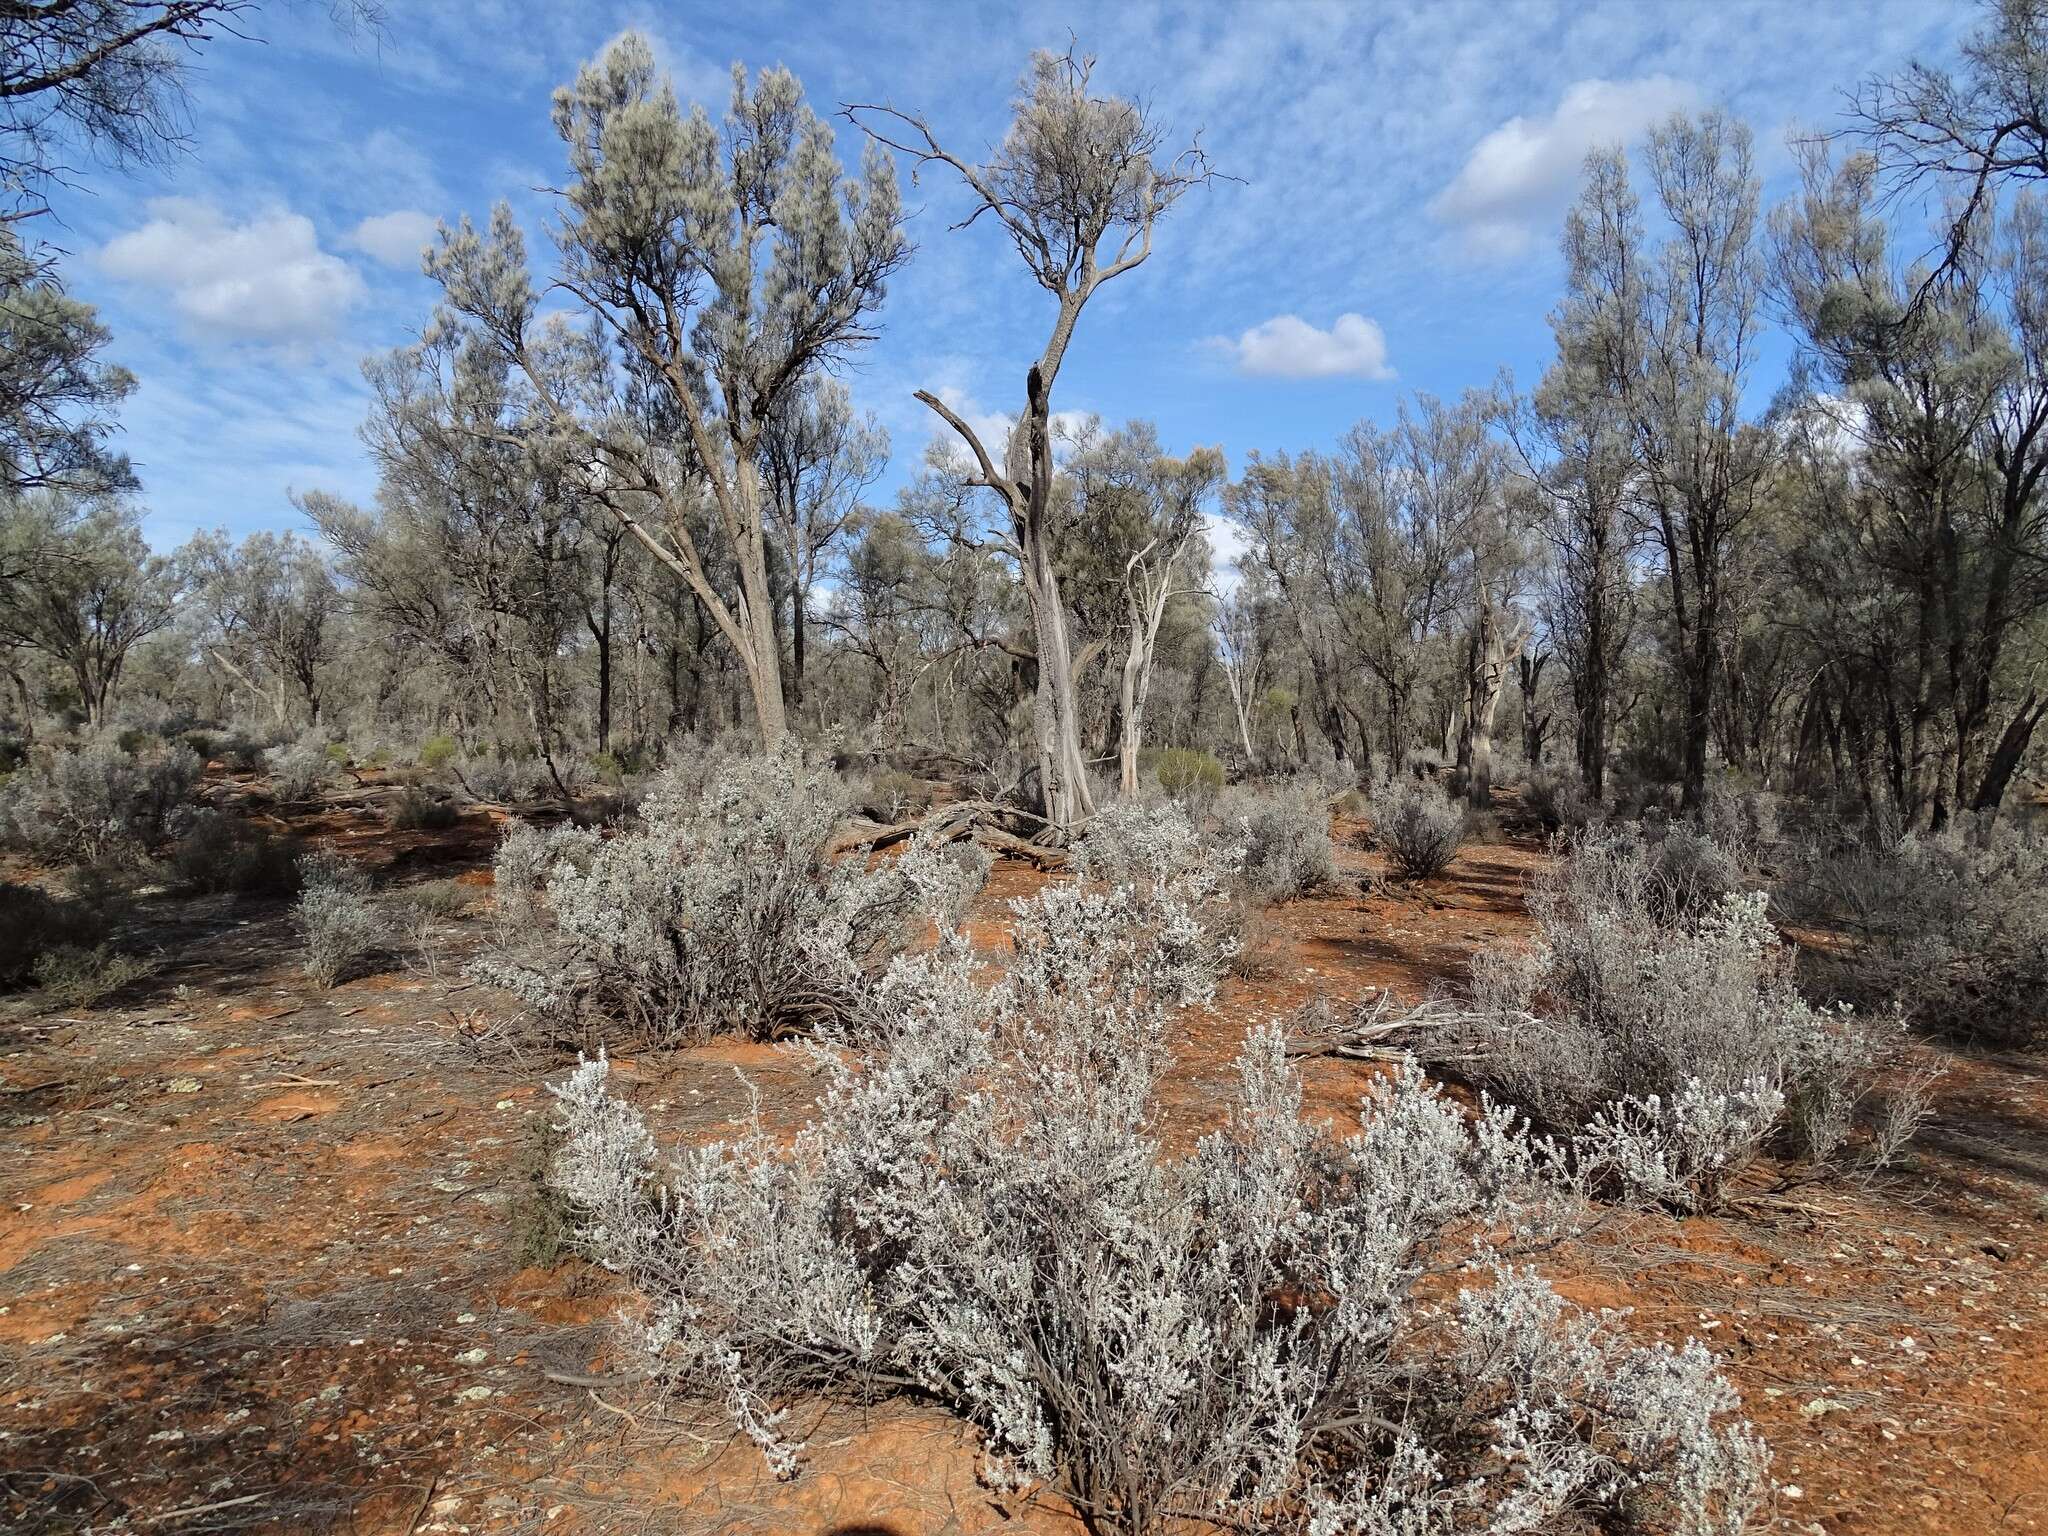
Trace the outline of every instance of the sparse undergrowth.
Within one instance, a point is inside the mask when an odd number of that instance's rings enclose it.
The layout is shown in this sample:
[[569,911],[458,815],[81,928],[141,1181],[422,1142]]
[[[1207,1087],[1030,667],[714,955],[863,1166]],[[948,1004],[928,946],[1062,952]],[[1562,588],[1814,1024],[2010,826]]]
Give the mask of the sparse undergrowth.
[[1847,929],[1852,940],[1847,985],[1864,1006],[1898,1006],[1913,1029],[2004,1047],[2048,1047],[2048,838],[2039,827],[2000,821],[1905,836],[1889,847],[1864,846],[1812,855],[1796,875],[1798,895],[1815,917]]
[[765,1038],[850,1022],[880,965],[926,933],[925,910],[954,911],[980,887],[987,873],[986,855],[914,839],[899,856],[872,861],[831,857],[832,836],[844,808],[837,779],[791,752],[756,760],[729,760],[699,783],[681,775],[666,775],[649,790],[638,824],[609,838],[590,828],[512,826],[495,863],[501,923],[498,946],[475,967],[477,976],[514,992],[559,1037],[586,1039],[618,1030],[660,1045],[726,1032]]
[[293,913],[304,947],[303,969],[319,986],[332,987],[361,973],[393,944],[395,934],[391,921],[372,893],[369,873],[347,857],[323,851],[302,857],[299,867],[304,887]]
[[[1878,1166],[1894,1156],[1924,1115],[1926,1080],[1903,1062],[1903,1032],[1894,1016],[1815,1008],[1801,998],[1762,894],[1724,891],[1700,871],[1720,866],[1689,843],[1674,859],[1669,846],[1618,833],[1582,839],[1535,882],[1528,902],[1539,929],[1532,949],[1489,948],[1474,956],[1466,997],[1389,1020],[1375,1010],[1365,1028],[1479,1084],[1567,1145],[1577,1177],[1593,1189],[1685,1210],[1715,1207],[1737,1175],[1767,1148],[1812,1171]],[[1333,1039],[1362,1025],[1337,1023]]]

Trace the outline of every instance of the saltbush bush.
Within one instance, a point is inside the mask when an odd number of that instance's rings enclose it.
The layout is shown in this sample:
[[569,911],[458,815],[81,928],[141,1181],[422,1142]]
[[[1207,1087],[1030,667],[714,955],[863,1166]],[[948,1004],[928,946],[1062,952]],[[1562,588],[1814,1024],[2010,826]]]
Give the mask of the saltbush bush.
[[1398,874],[1410,880],[1431,879],[1447,870],[1465,839],[1468,828],[1467,811],[1432,782],[1397,778],[1375,789],[1372,799],[1374,839]]
[[869,996],[871,1054],[818,1050],[827,1085],[815,1118],[789,1145],[756,1122],[741,1138],[663,1157],[638,1113],[608,1093],[605,1062],[588,1062],[557,1090],[564,1141],[554,1175],[576,1218],[578,1243],[643,1293],[628,1343],[657,1386],[715,1396],[779,1474],[800,1468],[802,1397],[910,1392],[940,1401],[980,1431],[987,1481],[1003,1489],[1048,1483],[1084,1510],[1091,1528],[1140,1536],[1193,1523],[1273,1533],[1600,1530],[1722,1536],[1740,1529],[1765,1496],[1764,1453],[1706,1348],[1631,1343],[1608,1316],[1578,1312],[1516,1260],[1518,1246],[1558,1235],[1560,1206],[1543,1192],[1550,1153],[1493,1109],[1472,1122],[1411,1069],[1369,1090],[1356,1129],[1341,1137],[1301,1114],[1301,1088],[1276,1030],[1257,1032],[1240,1058],[1241,1099],[1228,1124],[1188,1152],[1171,1152],[1158,1132],[1156,1095],[1177,963],[1123,887],[1061,885],[1017,906],[1019,964],[992,983],[959,935],[892,963]]
[[173,846],[168,859],[168,873],[174,886],[193,893],[231,892],[240,894],[286,896],[299,890],[299,846],[296,839],[276,834],[232,815],[211,808],[201,809]]
[[1579,774],[1573,769],[1534,767],[1528,774],[1522,789],[1523,806],[1547,833],[1576,832],[1598,818],[1600,808],[1587,792]]
[[1854,941],[1847,957],[1846,989],[1864,1007],[1895,1002],[1914,1029],[1999,1046],[2029,1048],[2048,1046],[2048,838],[2040,827],[1997,822],[1966,822],[1939,833],[1910,833],[1890,845],[1813,853],[1792,881],[1804,905],[1817,919],[1846,928]]
[[541,799],[552,790],[552,782],[545,765],[536,759],[477,755],[464,757],[454,764],[454,771],[459,781],[471,796],[481,801],[502,804],[516,804]]
[[1072,866],[1081,881],[1106,889],[1180,957],[1192,987],[1211,986],[1244,947],[1257,904],[1240,887],[1241,848],[1206,838],[1192,813],[1177,802],[1124,799],[1105,804],[1090,817],[1085,833],[1072,852]]
[[281,800],[295,803],[313,800],[324,787],[337,777],[340,770],[324,738],[309,736],[293,742],[266,749],[263,759],[271,777],[275,796]]
[[456,825],[460,819],[460,809],[448,798],[417,787],[407,787],[402,791],[391,812],[391,824],[395,830],[445,830]]
[[1654,848],[1625,833],[1585,839],[1534,882],[1529,902],[1540,936],[1534,949],[1489,949],[1474,957],[1468,1006],[1420,1010],[1404,1042],[1426,1059],[1449,1064],[1549,1132],[1570,1141],[1583,1177],[1625,1198],[1687,1210],[1715,1206],[1734,1177],[1768,1146],[1815,1168],[1843,1166],[1859,1127],[1867,1131],[1858,1157],[1866,1165],[1891,1157],[1923,1114],[1923,1082],[1900,1064],[1902,1033],[1896,1017],[1812,1008],[1800,995],[1761,893],[1724,893],[1707,902],[1676,900]]
[[8,842],[50,859],[76,863],[109,858],[136,858],[158,845],[188,814],[204,767],[197,755],[183,745],[134,756],[109,743],[40,753],[0,787],[0,829]]
[[299,860],[303,889],[293,913],[304,947],[303,971],[319,985],[331,987],[360,973],[394,943],[393,923],[371,893],[369,872],[345,856],[322,850]]
[[1327,812],[1319,786],[1294,786],[1274,792],[1227,791],[1218,800],[1215,812],[1222,840],[1232,851],[1238,886],[1255,901],[1271,903],[1309,894],[1335,881],[1336,868]]
[[479,977],[510,989],[555,1028],[585,1033],[599,1024],[624,1025],[646,1040],[669,1042],[727,1032],[765,1038],[850,1020],[877,966],[924,934],[926,908],[963,904],[986,878],[986,856],[915,839],[898,858],[831,857],[832,833],[844,809],[839,783],[830,772],[788,751],[761,759],[729,761],[704,785],[664,774],[649,790],[638,825],[608,838],[591,829],[513,827],[500,848],[495,867],[502,941],[477,967]]

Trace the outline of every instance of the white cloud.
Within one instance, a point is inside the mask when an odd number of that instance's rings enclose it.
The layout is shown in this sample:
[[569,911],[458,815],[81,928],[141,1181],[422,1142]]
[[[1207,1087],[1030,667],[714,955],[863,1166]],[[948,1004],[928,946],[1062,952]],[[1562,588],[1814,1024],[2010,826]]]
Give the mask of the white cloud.
[[415,270],[419,267],[422,250],[433,242],[438,222],[433,216],[414,209],[401,209],[363,219],[350,234],[348,244],[386,265]]
[[1396,376],[1387,361],[1387,343],[1379,323],[1357,313],[1345,312],[1325,331],[1292,314],[1277,315],[1246,330],[1237,338],[1212,337],[1210,345],[1232,357],[1239,371],[1250,376],[1301,379],[1352,377],[1383,380]]
[[321,249],[311,220],[280,209],[236,223],[211,204],[188,198],[163,198],[149,203],[150,219],[139,228],[112,239],[98,254],[99,266],[113,277],[168,293],[173,309],[195,334],[220,339],[291,343],[332,335],[344,314],[363,298],[365,287],[360,275],[344,259]]
[[1480,139],[1451,183],[1430,200],[1429,211],[1437,221],[1460,227],[1469,248],[1482,256],[1505,259],[1527,250],[1542,228],[1558,217],[1577,186],[1586,154],[1595,147],[1622,144],[1697,98],[1692,87],[1668,75],[1658,74],[1627,81],[1583,80],[1569,86],[1555,110],[1547,116],[1515,116]]

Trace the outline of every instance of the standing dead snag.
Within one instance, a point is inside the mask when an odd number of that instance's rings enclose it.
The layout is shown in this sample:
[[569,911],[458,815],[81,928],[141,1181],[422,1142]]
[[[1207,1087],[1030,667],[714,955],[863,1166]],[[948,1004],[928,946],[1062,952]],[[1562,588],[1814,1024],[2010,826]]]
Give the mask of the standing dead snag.
[[915,394],[961,437],[976,461],[974,484],[995,491],[1005,506],[1008,545],[1032,612],[1037,655],[1034,733],[1045,813],[1054,829],[1071,829],[1093,809],[1082,744],[1073,652],[1058,583],[1052,521],[1051,392],[1083,306],[1103,283],[1142,264],[1150,254],[1155,223],[1187,192],[1215,174],[1198,143],[1162,165],[1157,158],[1164,135],[1144,106],[1127,98],[1089,94],[1092,57],[1035,53],[1006,135],[987,164],[974,164],[945,149],[924,119],[885,105],[851,104],[845,114],[878,144],[913,158],[914,173],[933,163],[952,168],[976,199],[961,228],[990,213],[1001,223],[1035,280],[1058,300],[1050,338],[1027,371],[1025,410],[1011,428],[1001,465],[968,423],[928,390]]

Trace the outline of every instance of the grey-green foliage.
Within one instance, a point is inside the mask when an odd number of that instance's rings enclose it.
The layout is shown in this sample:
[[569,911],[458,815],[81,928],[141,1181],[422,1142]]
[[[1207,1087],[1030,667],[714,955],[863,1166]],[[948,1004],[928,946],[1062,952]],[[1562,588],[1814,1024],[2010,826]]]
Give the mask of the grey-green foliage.
[[2039,1046],[2048,1042],[2048,836],[2040,826],[1978,817],[1939,833],[1911,833],[1890,847],[1864,847],[1809,856],[1795,877],[1818,917],[1846,928],[1853,944],[1846,957],[1850,993],[1866,1006],[1897,1005],[1915,1029],[2004,1046]]
[[731,759],[700,785],[686,772],[665,774],[650,787],[637,825],[608,838],[593,829],[513,827],[495,864],[504,942],[478,965],[479,976],[509,988],[556,1027],[625,1026],[645,1038],[668,1042],[726,1032],[763,1037],[851,1021],[876,968],[924,933],[928,915],[952,912],[978,890],[987,872],[986,856],[915,840],[896,858],[832,857],[832,835],[844,812],[843,788],[832,772],[787,749],[760,759]]
[[0,497],[0,549],[9,568],[9,579],[0,585],[0,640],[42,654],[66,672],[91,726],[104,726],[128,660],[139,644],[163,628],[174,615],[182,580],[178,561],[150,553],[135,507],[103,496],[85,500],[52,490],[13,499]]
[[324,787],[339,776],[338,765],[330,754],[325,737],[315,733],[266,750],[263,757],[278,799],[290,802],[304,802],[315,798]]
[[1219,838],[1232,851],[1238,887],[1256,901],[1275,902],[1310,894],[1336,879],[1334,850],[1329,833],[1329,812],[1319,784],[1298,784],[1263,793],[1229,789],[1219,798],[1215,807]]
[[[702,604],[742,663],[764,739],[776,745],[784,729],[779,640],[773,629],[759,457],[762,435],[779,405],[826,366],[870,340],[889,277],[909,254],[893,165],[871,144],[857,179],[844,178],[830,129],[805,103],[795,77],[778,65],[749,82],[736,66],[729,109],[719,125],[699,106],[684,112],[644,36],[627,32],[554,94],[553,121],[571,160],[559,229],[560,287],[612,326],[637,384],[622,393],[606,349],[559,322],[533,335],[539,303],[517,222],[501,203],[483,234],[468,223],[445,234],[428,265],[447,297],[438,329],[474,332],[491,354],[517,359],[550,454],[602,478],[612,510],[633,513],[632,533]],[[714,571],[726,561],[736,582]]]
[[92,745],[36,754],[0,788],[0,828],[8,841],[44,857],[73,863],[137,858],[156,846],[191,813],[193,792],[204,768],[196,754],[181,745],[145,754],[130,754],[105,741]]
[[134,481],[127,459],[110,451],[106,443],[116,427],[115,408],[136,385],[129,371],[102,360],[100,354],[110,338],[92,306],[67,295],[49,271],[31,256],[12,226],[0,222],[0,496],[42,487],[83,492],[124,487]]
[[329,850],[320,850],[301,858],[299,866],[303,889],[292,913],[304,946],[303,969],[318,985],[331,987],[359,973],[395,942],[395,926],[372,892],[369,872],[350,858]]
[[807,1394],[915,1391],[940,1400],[981,1432],[987,1480],[1001,1488],[1050,1483],[1104,1531],[1152,1533],[1211,1518],[1226,1528],[1303,1533],[1529,1532],[1586,1520],[1605,1529],[1724,1536],[1741,1530],[1764,1496],[1764,1454],[1707,1349],[1632,1343],[1609,1317],[1577,1312],[1513,1259],[1516,1246],[1559,1230],[1544,1178],[1552,1156],[1494,1109],[1472,1122],[1411,1069],[1371,1089],[1348,1135],[1301,1115],[1301,1088],[1276,1030],[1257,1033],[1240,1059],[1241,1096],[1228,1123],[1189,1152],[1170,1151],[1157,1124],[1160,1076],[1176,966],[1131,891],[1061,883],[1016,906],[1019,964],[993,983],[959,935],[892,964],[871,995],[870,1054],[819,1053],[828,1082],[814,1121],[788,1145],[757,1123],[738,1139],[663,1156],[639,1114],[607,1092],[607,1065],[590,1061],[557,1090],[566,1142],[555,1169],[586,1248],[644,1295],[628,1340],[660,1386],[715,1396],[780,1474],[800,1468]]
[[1373,837],[1396,871],[1406,878],[1417,880],[1436,877],[1449,867],[1466,836],[1468,821],[1465,809],[1434,783],[1398,777],[1375,787],[1372,797]]
[[1474,956],[1467,1004],[1421,1010],[1404,1040],[1426,1059],[1444,1060],[1573,1145],[1583,1177],[1630,1197],[1688,1209],[1715,1205],[1735,1176],[1767,1147],[1814,1166],[1843,1165],[1859,1127],[1870,1132],[1861,1160],[1889,1158],[1923,1114],[1922,1084],[1911,1070],[1890,1073],[1902,1040],[1895,1017],[1814,1008],[1800,995],[1762,894],[1720,891],[1693,899],[1688,886],[1673,884],[1656,846],[1617,832],[1583,839],[1535,882],[1528,901],[1540,934],[1534,948],[1492,948]]

